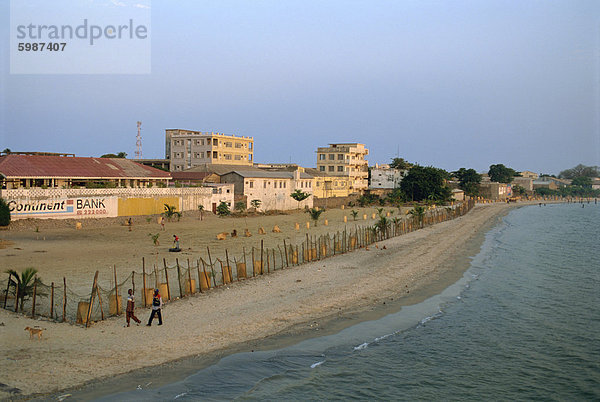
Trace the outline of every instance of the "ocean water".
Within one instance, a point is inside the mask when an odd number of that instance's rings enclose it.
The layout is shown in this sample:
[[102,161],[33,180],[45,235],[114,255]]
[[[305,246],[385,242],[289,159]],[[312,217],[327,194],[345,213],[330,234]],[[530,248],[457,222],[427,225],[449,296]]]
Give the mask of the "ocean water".
[[500,224],[488,233],[481,249],[462,279],[437,296],[375,321],[364,322],[333,335],[310,339],[284,349],[231,355],[181,381],[156,389],[140,389],[104,397],[107,400],[383,400],[600,400],[600,206],[592,203],[582,208],[580,204],[559,204],[525,207],[511,211]]

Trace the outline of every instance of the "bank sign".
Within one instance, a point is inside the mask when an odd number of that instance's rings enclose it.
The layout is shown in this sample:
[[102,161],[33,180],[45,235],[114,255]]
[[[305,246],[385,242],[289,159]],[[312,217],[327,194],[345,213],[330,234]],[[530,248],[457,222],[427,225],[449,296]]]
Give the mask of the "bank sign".
[[52,218],[56,219],[89,218],[116,217],[118,210],[118,204],[117,197],[80,197],[76,198],[54,199],[37,200],[25,199],[9,199],[8,204],[11,215],[11,219],[18,219],[35,218],[39,219]]

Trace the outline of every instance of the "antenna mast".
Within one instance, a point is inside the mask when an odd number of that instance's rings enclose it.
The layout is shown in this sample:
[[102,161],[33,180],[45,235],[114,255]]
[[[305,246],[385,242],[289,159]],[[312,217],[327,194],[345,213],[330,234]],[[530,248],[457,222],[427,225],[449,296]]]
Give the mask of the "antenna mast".
[[142,122],[141,121],[137,121],[137,129],[136,144],[135,159],[141,159],[142,157],[142,147],[141,130],[141,126]]

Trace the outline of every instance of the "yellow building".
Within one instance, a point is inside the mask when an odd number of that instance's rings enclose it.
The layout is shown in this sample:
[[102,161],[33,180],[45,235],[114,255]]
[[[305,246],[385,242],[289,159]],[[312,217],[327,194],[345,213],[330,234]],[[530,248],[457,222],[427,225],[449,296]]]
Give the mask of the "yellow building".
[[305,172],[314,177],[313,186],[313,195],[318,198],[346,197],[352,193],[351,186],[352,181],[347,177],[333,176],[322,172],[318,169],[306,168]]
[[321,173],[326,174],[339,180],[345,180],[349,181],[349,188],[350,192],[361,192],[368,188],[368,162],[364,157],[369,154],[364,144],[356,143],[338,143],[334,144],[329,144],[329,147],[319,147],[317,150],[317,170]]
[[184,170],[205,164],[221,164],[247,166],[252,166],[253,162],[253,137],[228,135],[221,133],[205,132],[177,129],[166,129],[166,158],[170,160],[170,171],[180,171]]

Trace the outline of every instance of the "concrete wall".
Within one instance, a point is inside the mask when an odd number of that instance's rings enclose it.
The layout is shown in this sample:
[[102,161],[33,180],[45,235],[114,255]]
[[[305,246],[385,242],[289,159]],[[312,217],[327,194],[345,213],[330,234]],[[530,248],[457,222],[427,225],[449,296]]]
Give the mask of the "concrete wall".
[[232,207],[234,196],[233,185],[224,185],[216,184],[209,187],[179,188],[125,188],[103,189],[17,189],[0,191],[0,197],[4,198],[9,204],[12,219],[39,218],[65,219],[72,218],[95,218],[121,216],[158,214],[164,212],[164,204],[173,205],[180,211],[198,210],[198,205],[203,205],[206,211],[211,211],[214,204],[225,202]]

